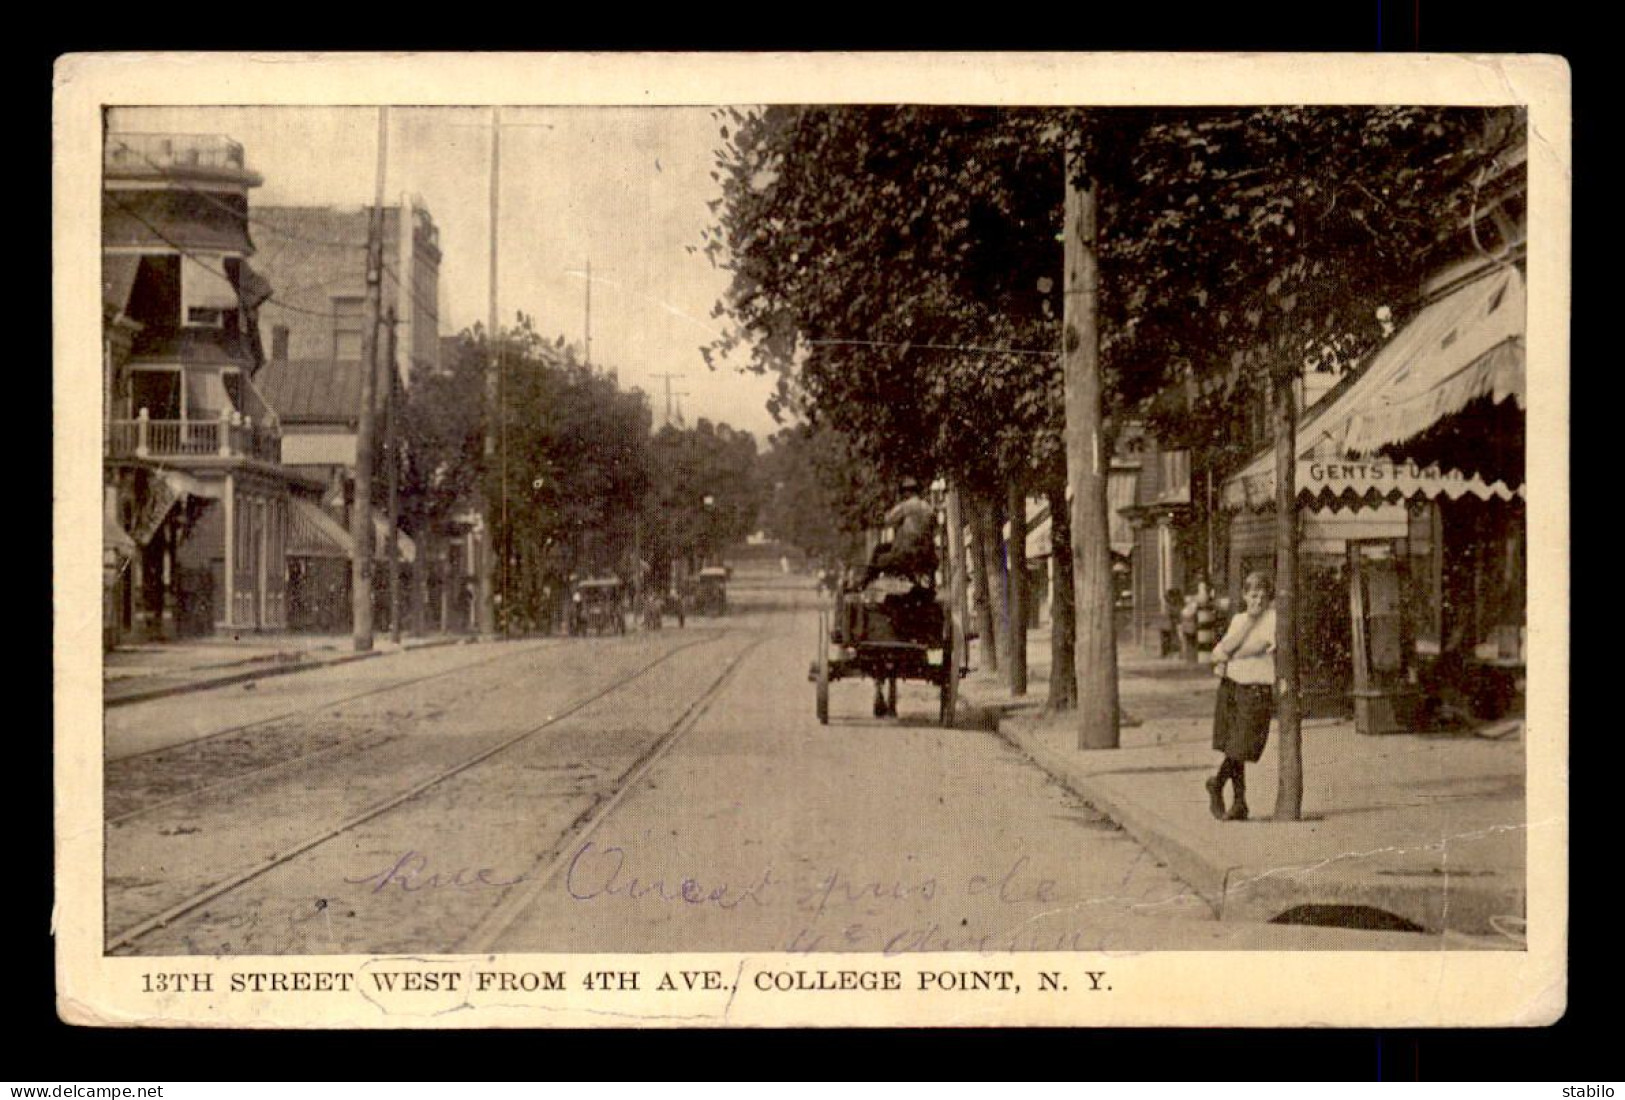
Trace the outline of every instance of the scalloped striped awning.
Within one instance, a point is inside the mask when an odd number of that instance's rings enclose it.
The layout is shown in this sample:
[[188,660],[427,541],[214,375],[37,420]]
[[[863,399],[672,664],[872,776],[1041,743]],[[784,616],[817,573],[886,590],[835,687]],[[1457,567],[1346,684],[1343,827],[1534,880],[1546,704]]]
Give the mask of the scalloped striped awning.
[[[1510,400],[1525,408],[1525,289],[1522,274],[1510,266],[1494,270],[1428,305],[1372,358],[1359,377],[1336,400],[1306,416],[1298,431],[1300,476],[1305,461],[1354,459],[1401,446],[1476,399],[1487,396],[1496,402]],[[1484,482],[1473,475],[1471,455],[1461,455],[1457,466],[1442,477],[1420,478],[1357,490],[1356,497],[1375,487],[1380,497],[1470,493],[1483,499],[1521,495],[1523,488]],[[1224,484],[1223,503],[1229,508],[1260,507],[1274,502],[1274,452],[1266,449]],[[1317,496],[1325,487],[1307,490],[1300,477],[1300,495]],[[1349,486],[1330,490],[1335,497],[1344,498]]]

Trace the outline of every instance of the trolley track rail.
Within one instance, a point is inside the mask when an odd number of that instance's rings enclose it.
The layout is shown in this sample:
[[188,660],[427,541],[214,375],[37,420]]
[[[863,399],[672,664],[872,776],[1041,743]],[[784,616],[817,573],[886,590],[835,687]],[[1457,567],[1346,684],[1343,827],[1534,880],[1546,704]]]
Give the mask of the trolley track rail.
[[[705,635],[672,647],[631,672],[578,699],[545,720],[509,736],[406,788],[372,803],[328,827],[286,846],[268,857],[176,902],[155,914],[106,937],[105,951],[110,954],[123,952],[143,938],[165,928],[204,905],[274,871],[298,857],[382,815],[556,725],[631,684],[682,652],[725,639],[728,631],[708,631]],[[169,806],[204,792],[194,790],[165,801]],[[236,777],[209,786],[210,792],[247,777]],[[728,677],[743,655],[731,661],[722,676]],[[698,703],[685,710],[685,718],[694,713]],[[761,643],[759,638],[748,645],[745,653]],[[714,691],[708,690],[701,699],[711,699]],[[313,753],[294,760],[308,762]],[[616,782],[631,781],[626,776]]]
[[611,783],[608,797],[596,797],[564,830],[557,842],[535,862],[536,873],[524,876],[522,884],[508,894],[457,946],[461,953],[487,952],[561,872],[574,848],[593,833],[638,786],[675,744],[704,717],[746,659],[764,640],[759,637],[731,659],[727,667],[663,734]]
[[272,716],[218,729],[188,740],[172,742],[151,748],[119,755],[116,760],[125,761],[177,750],[249,730],[300,717],[388,692],[409,688],[431,681],[481,668],[502,660],[531,655],[567,644],[563,639],[558,639],[521,649],[513,649],[449,669],[445,669],[376,686],[353,694],[306,705]]
[[[114,758],[104,765],[105,797],[108,801],[123,782],[118,774],[162,760],[166,754],[180,760],[188,754],[202,754],[250,731],[296,739],[309,734],[296,728],[300,720],[319,713],[342,718],[342,708],[361,699],[375,699],[392,691],[408,691],[449,675],[474,673],[473,681],[437,704],[441,713],[491,687],[478,679],[504,658],[528,657],[558,649],[564,641],[504,653],[451,669],[394,682],[336,700],[328,699],[297,710],[212,732],[196,738]],[[206,781],[104,818],[107,825],[119,825],[196,796],[239,784],[248,785],[320,759],[369,750],[388,743],[393,737],[375,737],[369,729],[358,737],[270,761],[221,776],[209,775]],[[205,759],[189,763],[207,773],[216,764]],[[260,748],[274,753],[279,746],[268,743]]]

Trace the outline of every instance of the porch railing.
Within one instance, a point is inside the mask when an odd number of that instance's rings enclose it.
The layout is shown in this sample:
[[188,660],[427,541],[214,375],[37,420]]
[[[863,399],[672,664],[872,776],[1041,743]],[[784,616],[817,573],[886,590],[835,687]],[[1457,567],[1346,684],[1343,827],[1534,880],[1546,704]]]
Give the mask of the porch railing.
[[250,420],[232,412],[217,420],[155,420],[148,417],[144,409],[134,420],[112,420],[109,425],[108,452],[110,457],[126,458],[199,457],[250,457],[273,463],[280,463],[280,431],[274,425],[256,425]]

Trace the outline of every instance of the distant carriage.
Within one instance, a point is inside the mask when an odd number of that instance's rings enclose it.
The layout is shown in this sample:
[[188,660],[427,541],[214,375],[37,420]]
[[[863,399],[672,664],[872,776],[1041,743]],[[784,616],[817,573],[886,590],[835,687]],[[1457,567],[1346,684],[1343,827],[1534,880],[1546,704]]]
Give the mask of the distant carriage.
[[572,593],[569,623],[569,631],[572,635],[599,634],[625,634],[626,587],[618,578],[595,578],[578,582]]
[[730,572],[726,567],[707,567],[700,570],[693,582],[693,594],[690,606],[694,614],[703,615],[722,616],[728,613],[727,588]]

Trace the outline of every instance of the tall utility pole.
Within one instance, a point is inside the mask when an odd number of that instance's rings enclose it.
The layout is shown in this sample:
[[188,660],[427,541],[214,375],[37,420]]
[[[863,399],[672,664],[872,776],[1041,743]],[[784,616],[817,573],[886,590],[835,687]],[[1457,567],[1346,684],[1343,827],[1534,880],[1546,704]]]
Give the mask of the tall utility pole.
[[388,107],[380,107],[374,203],[370,212],[367,245],[366,277],[355,472],[355,498],[352,516],[352,610],[354,647],[357,652],[371,651],[373,644],[372,587],[374,538],[371,503],[373,472],[373,445],[382,277],[382,233],[385,169],[387,156]]
[[1075,580],[1076,634],[1075,665],[1077,683],[1080,749],[1115,748],[1119,745],[1117,672],[1106,495],[1108,456],[1104,453],[1098,323],[1098,257],[1096,251],[1096,211],[1092,180],[1075,178],[1086,169],[1071,148],[1064,157],[1065,207],[1063,346],[1068,480],[1074,492],[1071,508],[1072,562]]
[[584,332],[584,365],[590,369],[592,361],[591,352],[591,317],[592,265],[589,257],[585,266],[585,309]]
[[[490,179],[489,177],[489,253],[487,351],[485,402],[484,465],[487,475],[496,466],[497,454],[496,424],[503,413],[501,405],[499,351],[497,328],[497,299],[500,133],[500,107],[492,107]],[[495,542],[496,532],[490,501],[481,492],[481,514],[483,529],[478,574],[478,628],[481,635],[489,637],[495,633],[494,581],[497,559]]]
[[391,642],[398,645],[401,641],[401,601],[399,567],[399,497],[400,451],[397,364],[397,319],[394,307],[389,307],[384,323],[387,327],[387,353],[385,357],[385,369],[388,381],[386,401],[386,429],[388,536],[387,552],[390,629]]

